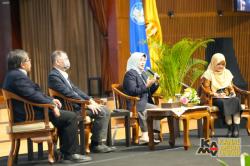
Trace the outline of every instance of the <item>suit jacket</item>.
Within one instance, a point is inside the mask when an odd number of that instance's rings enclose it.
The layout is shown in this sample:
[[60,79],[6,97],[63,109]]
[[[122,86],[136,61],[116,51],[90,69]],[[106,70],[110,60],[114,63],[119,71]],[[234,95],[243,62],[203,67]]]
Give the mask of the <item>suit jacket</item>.
[[[29,79],[29,77],[23,73],[23,72],[18,69],[16,69],[8,72],[6,76],[3,84],[3,88],[11,92],[16,94],[21,97],[27,100],[35,103],[46,104],[51,103],[53,99],[42,92],[39,86]],[[23,102],[13,100],[14,120],[16,122],[20,122],[25,120],[25,115],[24,106]],[[34,107],[34,110],[36,110],[35,119],[40,119],[44,118],[43,115],[42,108]]]
[[[62,94],[67,97],[75,99],[80,99],[89,100],[90,98],[89,96],[82,91],[77,87],[69,80],[67,81],[60,72],[60,71],[54,68],[50,71],[48,78],[48,87]],[[75,105],[76,110],[77,109],[80,109],[79,106]],[[62,103],[63,107],[64,105],[63,100],[59,99]],[[69,81],[69,83],[67,82]],[[70,85],[68,84],[70,83]]]
[[[151,103],[153,102],[151,96],[157,89],[159,85],[153,84],[149,90],[146,86],[146,82],[148,77],[143,71],[142,75],[139,75],[136,70],[130,69],[132,70],[127,71],[124,77],[123,84],[124,93],[125,93],[131,96],[138,96],[140,99],[138,103],[137,104],[137,111],[144,111],[147,103]],[[128,108],[129,110],[131,106],[129,102],[128,104]]]

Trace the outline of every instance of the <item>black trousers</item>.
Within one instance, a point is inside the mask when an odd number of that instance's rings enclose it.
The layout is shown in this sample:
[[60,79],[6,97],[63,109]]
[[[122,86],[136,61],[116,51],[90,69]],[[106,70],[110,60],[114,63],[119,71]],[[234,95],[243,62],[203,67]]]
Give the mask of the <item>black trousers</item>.
[[58,130],[58,132],[60,143],[60,151],[65,155],[69,155],[77,153],[79,153],[79,143],[77,131],[78,131],[78,126],[77,117],[76,113],[70,111],[60,110],[60,117],[56,118],[53,114],[52,112],[50,115],[50,120],[53,124]]
[[221,98],[217,98],[213,100],[213,105],[219,106],[218,107],[220,111],[224,116],[235,115],[236,113],[240,113],[241,111],[241,102],[239,98],[237,97],[233,97],[229,98],[224,98],[226,99]]

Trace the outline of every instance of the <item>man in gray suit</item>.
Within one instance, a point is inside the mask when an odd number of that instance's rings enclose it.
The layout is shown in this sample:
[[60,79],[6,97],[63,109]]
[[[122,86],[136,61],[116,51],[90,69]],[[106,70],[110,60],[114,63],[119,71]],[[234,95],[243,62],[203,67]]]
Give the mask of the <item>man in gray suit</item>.
[[[99,153],[105,153],[110,152],[115,150],[115,147],[110,147],[106,146],[103,142],[106,141],[108,124],[110,119],[110,112],[107,107],[104,106],[96,103],[93,99],[82,91],[71,82],[68,77],[68,73],[66,72],[70,67],[70,62],[66,53],[62,51],[54,51],[51,56],[51,57],[53,68],[49,74],[48,79],[48,87],[62,94],[67,97],[75,99],[82,99],[87,100],[91,103],[86,107],[88,107],[87,111],[87,115],[94,119],[92,130],[91,144],[90,148],[92,152]],[[80,106],[78,105],[74,105],[75,112],[79,112],[80,110]],[[64,104],[63,101],[62,104]]]

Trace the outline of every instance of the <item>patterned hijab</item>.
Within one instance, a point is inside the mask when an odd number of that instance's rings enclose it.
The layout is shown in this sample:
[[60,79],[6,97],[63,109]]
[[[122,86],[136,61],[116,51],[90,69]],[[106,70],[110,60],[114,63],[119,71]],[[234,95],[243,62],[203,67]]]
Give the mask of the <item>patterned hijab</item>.
[[147,58],[146,57],[145,53],[139,52],[135,52],[133,53],[132,53],[127,62],[127,67],[126,71],[128,71],[132,69],[137,71],[138,74],[140,74],[144,71],[142,71],[138,68],[141,58],[143,57]]
[[215,92],[219,89],[225,88],[231,85],[233,77],[232,73],[227,69],[225,67],[222,72],[218,72],[214,69],[216,69],[216,65],[222,62],[222,61],[226,62],[225,59],[224,55],[220,53],[215,53],[212,57],[211,61],[207,69],[202,76],[203,77],[211,81],[211,88],[213,92]]

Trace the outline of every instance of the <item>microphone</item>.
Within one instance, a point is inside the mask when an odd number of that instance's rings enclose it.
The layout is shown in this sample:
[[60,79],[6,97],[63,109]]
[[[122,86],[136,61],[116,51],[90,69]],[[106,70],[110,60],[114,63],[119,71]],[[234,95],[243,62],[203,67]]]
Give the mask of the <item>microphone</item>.
[[148,72],[154,76],[155,75],[156,75],[156,79],[160,79],[160,76],[156,73],[152,71],[149,67],[146,67],[147,72]]
[[186,88],[189,88],[190,86],[182,82],[179,83]]

